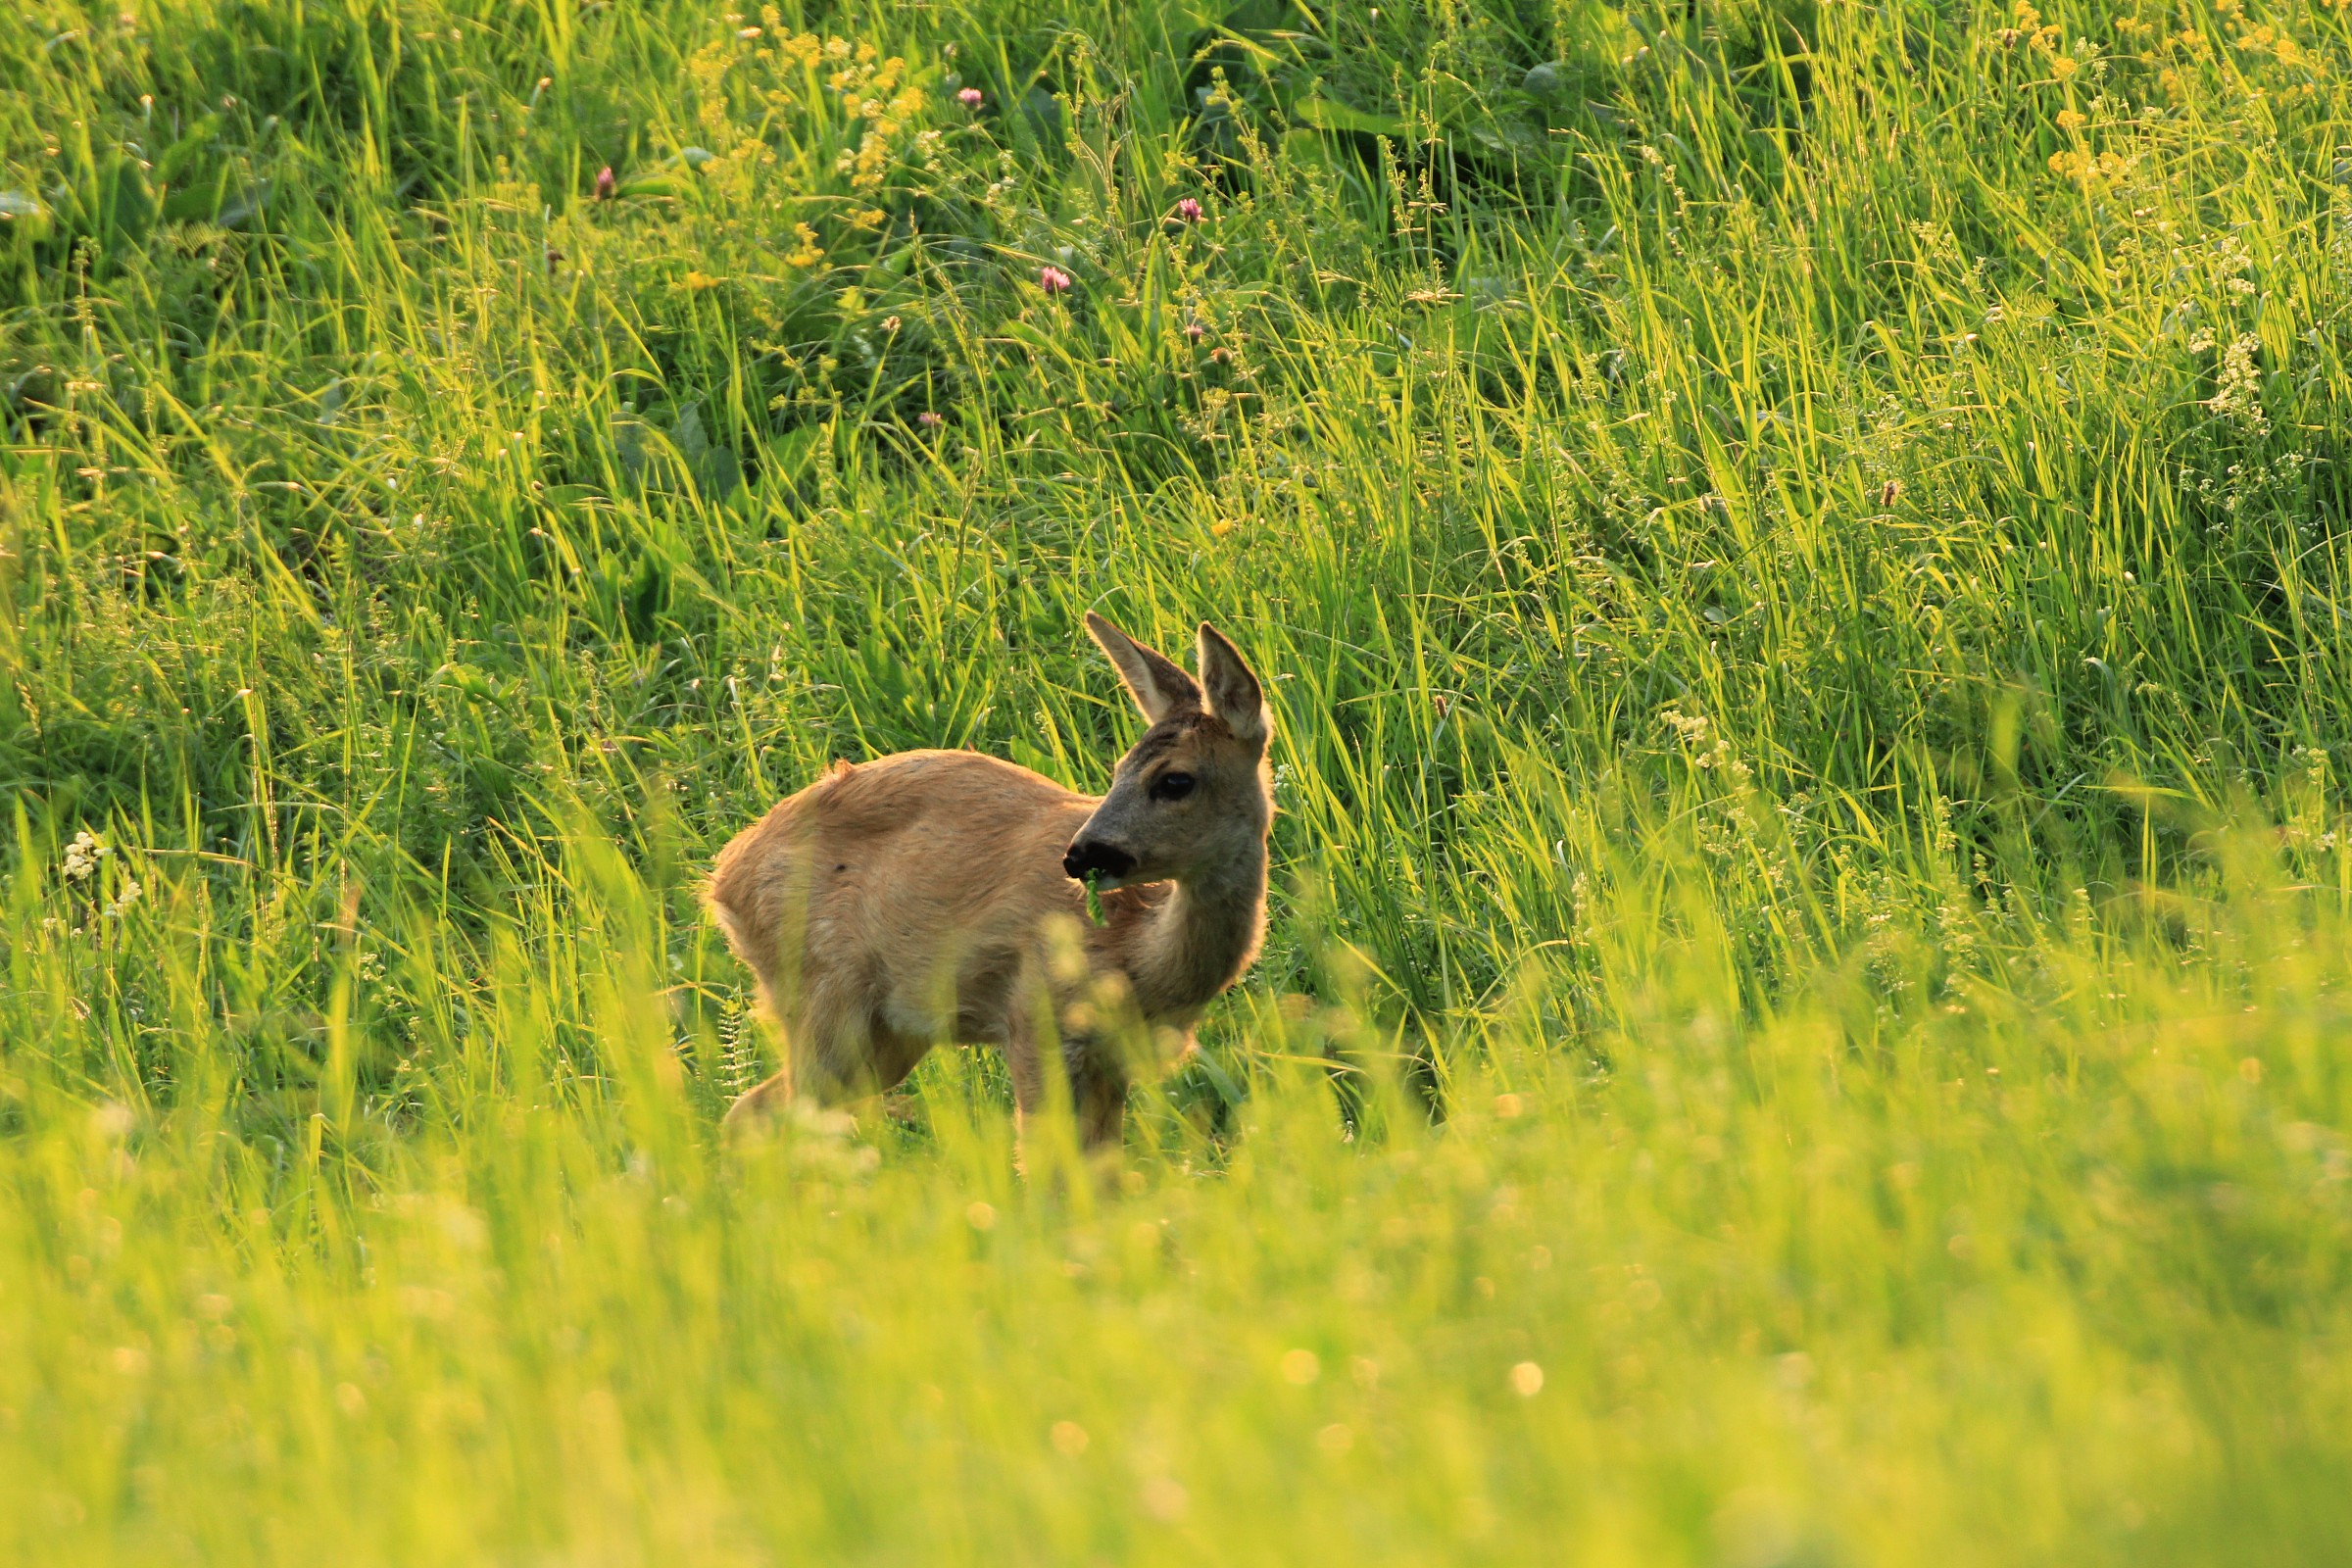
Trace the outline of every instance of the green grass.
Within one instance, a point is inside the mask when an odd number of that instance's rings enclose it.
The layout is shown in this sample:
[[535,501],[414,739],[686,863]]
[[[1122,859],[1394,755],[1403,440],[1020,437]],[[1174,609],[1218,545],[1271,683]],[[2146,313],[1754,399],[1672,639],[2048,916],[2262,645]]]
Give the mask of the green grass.
[[[2352,539],[2340,411],[2352,384],[2352,30],[2328,7],[1607,5],[860,5],[734,17],[672,0],[28,1],[0,21],[0,1556],[11,1562],[1569,1561],[1704,1565],[2332,1563],[2352,1537],[2352,852],[2337,762],[2352,740]],[[1090,608],[1167,647],[1210,616],[1270,677],[1280,794],[1273,937],[1183,1075],[1138,1095],[1119,1184],[1016,1181],[1002,1066],[942,1051],[888,1103],[729,1155],[715,1118],[774,1058],[694,888],[719,843],[832,759],[961,744],[1098,787],[1134,724],[1079,625]]]

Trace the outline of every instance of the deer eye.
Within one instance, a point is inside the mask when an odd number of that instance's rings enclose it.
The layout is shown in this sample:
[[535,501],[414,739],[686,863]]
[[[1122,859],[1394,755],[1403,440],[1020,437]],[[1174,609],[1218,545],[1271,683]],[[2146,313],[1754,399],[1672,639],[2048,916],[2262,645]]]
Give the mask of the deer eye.
[[1192,794],[1196,786],[1196,780],[1191,774],[1180,772],[1168,772],[1159,776],[1152,786],[1151,793],[1153,799],[1159,801],[1175,801],[1183,799]]

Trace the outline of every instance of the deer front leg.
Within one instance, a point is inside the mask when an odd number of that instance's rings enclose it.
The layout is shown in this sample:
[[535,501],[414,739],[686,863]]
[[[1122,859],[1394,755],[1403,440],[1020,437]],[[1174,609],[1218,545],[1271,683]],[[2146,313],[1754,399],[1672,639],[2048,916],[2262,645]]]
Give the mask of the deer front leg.
[[1089,1156],[1115,1155],[1123,1147],[1123,1129],[1128,1081],[1123,1065],[1112,1059],[1100,1041],[1076,1035],[1065,1044],[1064,1055],[1082,1149]]
[[1100,1029],[1088,1027],[1077,1014],[1056,1023],[1052,990],[1042,984],[1024,986],[1008,1015],[1004,1050],[1015,1100],[1017,1152],[1023,1175],[1030,1174],[1030,1152],[1041,1134],[1042,1121],[1066,1090],[1068,1110],[1073,1111],[1081,1152],[1093,1157],[1121,1149],[1128,1079],[1124,1066],[1109,1051]]
[[1042,1038],[1051,1027],[1051,996],[1038,976],[1033,973],[1024,975],[1013,991],[1007,1010],[1004,1051],[1015,1100],[1015,1167],[1024,1177],[1028,1176],[1028,1152],[1048,1103],[1047,1054],[1041,1047]]

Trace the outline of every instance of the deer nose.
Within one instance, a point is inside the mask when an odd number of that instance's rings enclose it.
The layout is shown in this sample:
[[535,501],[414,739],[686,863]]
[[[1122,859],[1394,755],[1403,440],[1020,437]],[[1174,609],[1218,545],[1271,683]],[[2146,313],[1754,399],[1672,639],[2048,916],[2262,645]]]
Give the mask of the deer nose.
[[1070,843],[1063,858],[1065,873],[1074,880],[1083,880],[1091,873],[1100,873],[1115,878],[1124,876],[1135,868],[1137,861],[1132,853],[1098,840],[1079,838]]

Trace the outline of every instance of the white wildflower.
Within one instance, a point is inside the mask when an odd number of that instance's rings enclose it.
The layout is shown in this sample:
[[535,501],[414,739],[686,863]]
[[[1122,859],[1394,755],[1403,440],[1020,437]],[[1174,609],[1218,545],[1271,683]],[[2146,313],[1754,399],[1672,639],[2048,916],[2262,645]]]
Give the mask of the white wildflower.
[[63,874],[69,883],[86,882],[96,873],[100,860],[111,852],[86,829],[79,832],[67,849],[63,866]]
[[2215,395],[2202,405],[2218,416],[2231,419],[2251,434],[2265,434],[2270,426],[2260,399],[2261,373],[2255,361],[2262,344],[2257,334],[2243,333],[2223,349]]

